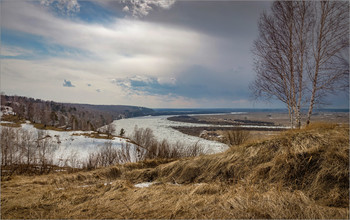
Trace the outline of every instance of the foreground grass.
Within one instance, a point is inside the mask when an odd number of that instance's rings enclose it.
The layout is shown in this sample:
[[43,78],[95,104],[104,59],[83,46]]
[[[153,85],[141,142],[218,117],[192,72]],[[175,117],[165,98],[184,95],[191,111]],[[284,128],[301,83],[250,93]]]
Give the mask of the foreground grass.
[[228,185],[217,183],[208,183],[181,185],[164,184],[154,185],[147,188],[136,188],[129,181],[117,180],[109,182],[90,180],[77,181],[72,184],[66,183],[55,184],[51,182],[45,182],[41,179],[33,180],[27,179],[21,179],[18,183],[6,184],[2,190],[2,218],[26,218],[86,218],[90,219],[113,218],[212,218],[304,218],[312,219],[323,218],[346,218],[348,214],[347,209],[322,206],[317,204],[309,198],[301,191],[290,192],[290,190],[275,186],[269,186],[268,190],[256,185]]
[[[348,219],[349,212],[349,128],[335,125],[318,125],[301,131],[291,131],[283,133],[278,137],[267,141],[240,146],[219,154],[176,160],[154,160],[116,166],[92,171],[69,174],[52,174],[40,176],[15,176],[1,183],[1,218],[87,218],[91,219],[108,218],[285,218],[332,219],[337,218]],[[138,188],[133,184],[141,182],[153,182],[154,184],[146,188]]]

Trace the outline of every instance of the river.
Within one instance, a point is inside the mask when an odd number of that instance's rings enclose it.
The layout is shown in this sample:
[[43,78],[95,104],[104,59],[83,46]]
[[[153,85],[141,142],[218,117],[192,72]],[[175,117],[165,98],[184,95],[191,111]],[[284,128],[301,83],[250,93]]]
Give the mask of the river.
[[193,127],[214,126],[207,124],[199,124],[179,122],[171,121],[167,120],[168,117],[171,117],[171,115],[165,116],[150,116],[131,118],[116,120],[113,123],[116,129],[117,135],[122,128],[126,131],[125,135],[130,136],[133,132],[136,125],[139,128],[151,128],[157,140],[161,141],[165,138],[169,143],[174,144],[178,142],[186,146],[191,145],[198,143],[203,146],[205,153],[209,154],[221,152],[229,148],[227,145],[219,142],[207,140],[197,137],[184,134],[170,127],[183,126]]

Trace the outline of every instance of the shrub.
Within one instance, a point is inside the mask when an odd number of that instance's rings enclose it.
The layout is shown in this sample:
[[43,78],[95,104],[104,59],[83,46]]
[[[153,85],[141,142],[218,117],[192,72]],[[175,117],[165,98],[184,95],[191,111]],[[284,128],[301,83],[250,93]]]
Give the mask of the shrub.
[[225,142],[230,146],[235,146],[240,145],[244,143],[249,139],[250,133],[248,130],[236,129],[232,130],[230,130],[225,132],[224,134]]
[[125,133],[125,130],[122,128],[120,131],[119,135],[120,137],[124,137]]
[[204,152],[203,148],[198,142],[192,145],[188,146],[184,146],[184,144],[179,142],[175,144],[170,144],[165,138],[160,142],[156,140],[152,130],[149,128],[143,129],[145,128],[139,128],[135,127],[134,132],[130,139],[141,148],[144,150],[141,151],[142,156],[137,158],[141,159],[140,160],[160,158],[168,158],[168,159],[172,158],[191,157],[200,155],[205,153]]

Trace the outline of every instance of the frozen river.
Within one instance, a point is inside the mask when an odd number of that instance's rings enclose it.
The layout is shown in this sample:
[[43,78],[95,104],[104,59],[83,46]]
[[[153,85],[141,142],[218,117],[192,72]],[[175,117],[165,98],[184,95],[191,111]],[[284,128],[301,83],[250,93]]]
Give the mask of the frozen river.
[[185,145],[192,145],[198,142],[200,144],[204,147],[205,152],[209,154],[214,153],[221,152],[227,149],[228,147],[227,145],[219,142],[206,140],[201,138],[184,134],[170,127],[182,126],[195,127],[212,126],[214,125],[198,124],[170,121],[166,119],[172,116],[166,115],[168,116],[150,116],[131,118],[116,120],[113,123],[116,128],[117,135],[122,128],[126,131],[126,136],[130,136],[133,132],[136,125],[139,128],[148,128],[152,129],[155,136],[159,141],[166,139],[170,143],[174,144],[179,142]]
[[[227,145],[219,142],[213,141],[208,140],[193,136],[187,135],[176,130],[171,127],[232,127],[232,125],[221,125],[203,124],[189,123],[174,121],[167,120],[167,118],[178,115],[165,115],[163,116],[148,116],[132,118],[128,118],[119,120],[115,120],[113,123],[116,129],[116,134],[118,134],[122,128],[126,131],[126,136],[130,136],[133,132],[136,125],[139,128],[148,128],[152,129],[155,136],[159,141],[165,139],[170,143],[176,144],[175,143],[179,142],[185,145],[192,145],[198,142],[204,147],[204,149],[208,154],[221,152],[227,149],[228,147]],[[270,126],[248,125],[241,125],[241,127],[254,128],[280,128],[284,129],[289,127],[281,126]],[[242,114],[247,112],[233,112],[230,114]],[[188,115],[191,116],[191,114]]]

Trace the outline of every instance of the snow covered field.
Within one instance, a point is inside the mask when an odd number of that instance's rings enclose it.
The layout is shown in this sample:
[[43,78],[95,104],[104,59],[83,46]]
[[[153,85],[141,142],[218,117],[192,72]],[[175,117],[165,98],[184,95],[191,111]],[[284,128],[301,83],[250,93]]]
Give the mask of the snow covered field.
[[[53,142],[55,146],[52,155],[53,161],[55,165],[63,166],[66,165],[77,167],[79,167],[83,161],[87,160],[90,153],[94,153],[98,152],[100,148],[108,142],[112,142],[112,147],[119,148],[127,143],[127,140],[122,138],[115,138],[111,140],[104,139],[92,138],[80,135],[81,136],[74,135],[72,134],[87,133],[89,132],[77,131],[69,131],[65,132],[61,131],[45,130],[50,137]],[[37,133],[37,129],[31,124],[28,121],[26,124],[22,124],[22,129],[34,132],[34,134]],[[129,143],[132,147],[135,145]]]

